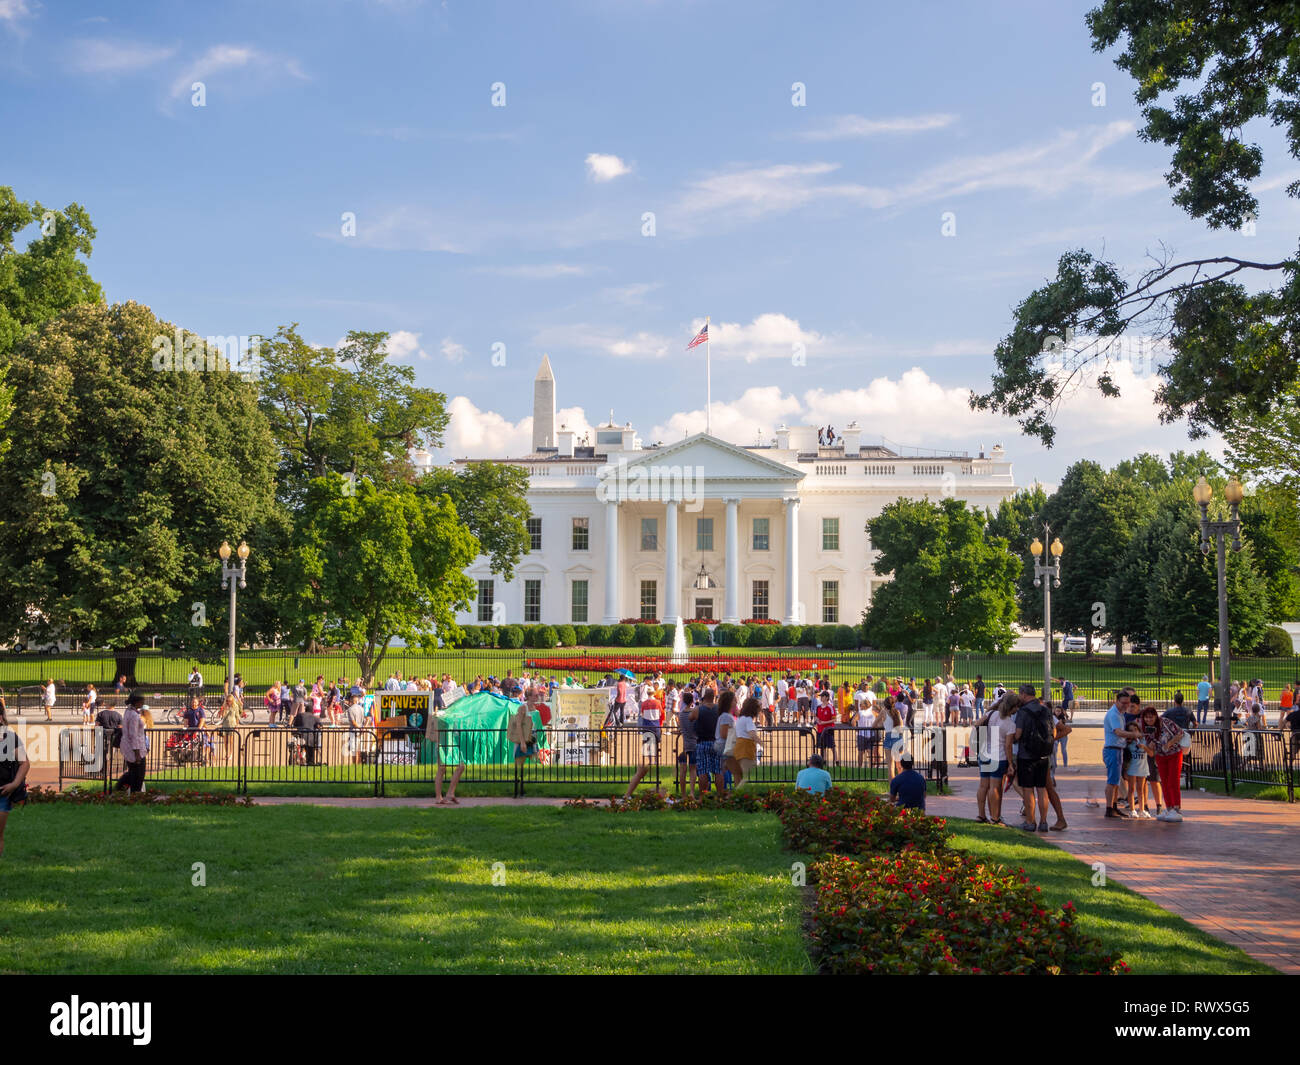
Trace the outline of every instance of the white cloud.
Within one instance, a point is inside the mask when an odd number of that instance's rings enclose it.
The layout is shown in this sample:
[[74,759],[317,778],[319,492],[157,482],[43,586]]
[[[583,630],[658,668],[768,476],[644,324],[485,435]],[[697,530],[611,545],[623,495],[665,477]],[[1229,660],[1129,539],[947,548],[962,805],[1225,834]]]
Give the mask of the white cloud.
[[647,331],[628,333],[604,326],[580,323],[568,325],[549,326],[536,331],[532,339],[533,346],[540,350],[578,350],[611,357],[656,359],[667,355],[671,349],[671,340],[665,336]]
[[[763,313],[747,324],[719,322],[710,324],[710,340],[714,353],[726,356],[742,356],[748,363],[763,358],[781,358],[790,359],[797,349],[796,345],[802,345],[804,354],[825,342],[826,338],[814,331],[804,329],[798,321],[780,313]],[[704,319],[697,319],[691,327],[696,333],[704,325]]]
[[0,22],[6,23],[9,28],[17,30],[19,20],[34,15],[33,10],[25,0],[0,0]]
[[151,67],[172,57],[176,52],[176,48],[123,40],[81,39],[71,44],[70,61],[73,71],[87,75],[129,73]]
[[817,127],[794,134],[799,139],[810,141],[826,141],[846,139],[859,139],[885,134],[914,133],[944,128],[953,124],[958,119],[956,115],[944,113],[931,114],[880,119],[871,119],[857,115],[845,115],[837,116]]
[[824,161],[727,170],[691,182],[674,207],[691,231],[709,222],[756,218],[773,213],[786,212],[825,202],[880,209],[951,200],[974,193],[997,190],[1016,190],[1052,197],[1077,188],[1108,195],[1125,195],[1164,186],[1160,174],[1150,171],[1117,171],[1097,167],[1097,158],[1110,146],[1133,135],[1133,122],[1117,121],[1104,126],[1064,131],[1048,140],[1001,151],[954,158],[892,186],[873,186],[833,180],[841,164]]
[[891,201],[887,190],[850,183],[824,183],[822,179],[838,170],[840,164],[821,162],[804,164],[784,164],[758,168],[738,169],[711,175],[690,183],[687,190],[678,201],[677,211],[689,216],[714,215],[720,212],[730,212],[746,217],[757,217],[768,213],[794,210],[818,200],[838,200],[873,207],[886,206]]
[[308,78],[295,59],[265,53],[249,46],[226,44],[211,46],[204,54],[189,63],[185,70],[172,81],[169,93],[170,100],[175,101],[189,95],[195,82],[207,83],[212,77],[226,71],[237,69],[246,72],[236,83],[242,87],[254,80],[263,81],[284,73],[301,80]]
[[388,355],[390,359],[399,360],[405,360],[415,356],[425,360],[429,357],[420,345],[420,338],[422,334],[404,330],[398,330],[390,333],[387,344]]
[[441,340],[440,349],[441,353],[449,362],[456,363],[462,363],[469,350],[463,345],[455,341],[450,337],[446,337]]
[[622,159],[615,155],[596,153],[592,153],[587,156],[585,161],[589,177],[595,182],[607,182],[624,175],[630,173],[630,168]]
[[544,263],[507,266],[481,267],[475,268],[480,272],[530,280],[546,280],[564,277],[586,276],[589,272],[586,267],[563,263]]
[[[481,409],[465,396],[454,396],[448,403],[450,418],[444,446],[439,453],[446,458],[496,458],[521,457],[532,450],[532,415],[514,422],[494,411]],[[593,428],[582,407],[569,407],[556,410],[556,426],[574,430],[580,442],[584,435],[594,441]]]
[[[1017,470],[1017,484],[1029,484],[1037,473],[1058,479],[1073,458],[1083,454],[1109,467],[1144,450],[1168,456],[1173,450],[1204,447],[1213,454],[1223,454],[1219,437],[1190,442],[1183,424],[1161,425],[1153,396],[1159,381],[1124,364],[1113,371],[1122,395],[1116,399],[1103,398],[1093,389],[1081,389],[1067,398],[1057,419],[1058,445],[1053,452],[1020,435],[1017,423],[994,413],[970,410],[966,386],[944,385],[916,366],[895,378],[880,376],[857,388],[805,390],[801,396],[777,386],[753,386],[731,399],[725,387],[716,388],[711,420],[714,435],[740,445],[771,441],[777,425],[833,425],[840,430],[853,420],[862,428],[862,442],[921,447],[972,453],[1002,442]],[[514,423],[459,396],[449,403],[452,416],[445,449],[449,457],[503,458],[525,454],[531,446],[531,416]],[[676,412],[648,427],[633,414],[632,421],[644,443],[671,443],[704,430],[705,412],[702,406]],[[557,411],[557,423],[590,433],[590,425],[581,407]]]
[[645,297],[654,291],[662,287],[663,282],[641,282],[620,286],[609,287],[601,290],[601,296],[612,302],[628,305],[640,305],[645,303]]

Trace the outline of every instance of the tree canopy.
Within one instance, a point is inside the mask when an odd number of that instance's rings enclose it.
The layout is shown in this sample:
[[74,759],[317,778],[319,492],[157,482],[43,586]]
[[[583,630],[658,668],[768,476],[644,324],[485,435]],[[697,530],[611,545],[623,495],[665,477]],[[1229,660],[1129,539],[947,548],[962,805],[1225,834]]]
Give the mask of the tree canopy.
[[[1263,261],[1215,251],[1185,258],[1162,252],[1148,268],[1129,277],[1118,265],[1079,248],[1060,255],[1055,277],[1018,303],[1011,330],[995,348],[996,369],[988,390],[971,396],[973,408],[998,411],[1019,420],[1023,431],[1051,445],[1055,437],[1054,417],[1063,398],[1091,377],[1102,396],[1119,395],[1113,365],[1125,356],[1124,334],[1143,332],[1156,342],[1159,412],[1165,422],[1187,417],[1193,435],[1228,430],[1244,419],[1266,421],[1278,437],[1299,445],[1294,417],[1295,390],[1300,378],[1300,262],[1295,255]],[[1257,120],[1282,128],[1290,158],[1300,159],[1300,11],[1294,3],[1239,0],[1107,0],[1087,15],[1095,51],[1119,48],[1115,63],[1136,79],[1135,96],[1145,121],[1138,136],[1171,149],[1171,164],[1166,176],[1176,205],[1214,229],[1239,229],[1257,214],[1259,205],[1250,185],[1261,173],[1263,150],[1246,136],[1246,125]],[[1271,452],[1286,476],[1296,476],[1299,451],[1294,447]],[[1291,183],[1286,194],[1300,196],[1300,182]]]
[[460,518],[449,496],[421,493],[408,484],[377,485],[365,478],[353,485],[337,474],[312,480],[297,529],[299,547],[292,560],[296,579],[290,584],[285,609],[290,636],[303,644],[319,640],[350,646],[357,657],[364,683],[370,684],[394,638],[412,642],[431,630],[458,637],[454,613],[468,608],[475,588],[463,571],[479,553],[479,543]]
[[5,363],[15,395],[11,451],[0,464],[0,496],[6,500],[5,520],[0,525],[0,626],[8,636],[27,630],[129,651],[156,634],[177,642],[197,638],[194,603],[215,607],[221,601],[215,544],[240,540],[266,515],[273,503],[273,442],[257,407],[256,388],[235,373],[156,370],[153,361],[153,340],[175,331],[142,305],[89,303],[76,306],[21,337]]
[[982,517],[957,499],[947,498],[937,503],[905,499],[888,504],[867,525],[873,547],[879,552],[874,568],[876,575],[894,578],[877,589],[862,622],[868,643],[881,649],[921,652],[943,658],[946,672],[951,672],[954,651],[962,649],[992,653],[1005,650],[1016,637],[1011,624],[1017,619],[1014,586],[1021,565],[1002,536],[988,536]]

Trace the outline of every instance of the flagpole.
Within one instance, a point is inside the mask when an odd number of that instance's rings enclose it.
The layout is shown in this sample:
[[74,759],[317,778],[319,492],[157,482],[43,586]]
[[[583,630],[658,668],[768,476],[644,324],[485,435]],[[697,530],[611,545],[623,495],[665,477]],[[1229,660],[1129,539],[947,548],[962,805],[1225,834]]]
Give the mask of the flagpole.
[[[706,434],[711,436],[711,334],[706,332]],[[706,329],[707,331],[710,319],[706,315]]]

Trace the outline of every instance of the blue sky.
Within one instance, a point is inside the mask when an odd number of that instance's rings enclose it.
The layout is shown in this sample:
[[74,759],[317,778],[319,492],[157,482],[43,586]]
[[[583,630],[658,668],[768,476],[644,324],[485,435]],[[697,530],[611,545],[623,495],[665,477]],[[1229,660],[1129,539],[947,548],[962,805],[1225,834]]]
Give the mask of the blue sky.
[[[350,328],[392,330],[394,354],[453,400],[448,454],[516,454],[528,438],[532,378],[543,351],[555,365],[562,419],[578,427],[615,415],[655,441],[703,428],[703,353],[683,348],[706,314],[713,318],[714,430],[744,444],[769,435],[779,422],[862,423],[865,439],[966,450],[1003,442],[1021,480],[1057,481],[1069,461],[1188,446],[1183,427],[1158,427],[1139,361],[1117,403],[1080,392],[1062,412],[1059,444],[1051,453],[1019,436],[1016,425],[964,410],[964,390],[983,387],[1013,305],[1050,273],[1061,251],[1080,244],[1133,268],[1163,242],[1182,254],[1221,250],[1280,256],[1293,252],[1300,211],[1280,190],[1294,175],[1271,129],[1257,131],[1267,159],[1256,235],[1211,234],[1169,204],[1165,151],[1137,140],[1130,81],[1089,46],[1082,3],[897,4],[564,0],[542,4],[337,0],[112,5],[0,0],[0,180],[28,199],[85,204],[99,231],[91,268],[112,301],[134,299],[201,335],[262,334],[295,320],[309,340],[332,344]],[[205,107],[191,105],[193,82],[204,83]],[[356,214],[356,235],[342,235],[344,212]],[[806,106],[792,105],[794,82],[806,86]],[[493,106],[493,83],[504,83],[505,106]],[[945,211],[955,216],[956,235],[942,235]],[[654,212],[655,235],[642,235],[644,213]],[[493,344],[504,344],[505,366],[492,365]]]

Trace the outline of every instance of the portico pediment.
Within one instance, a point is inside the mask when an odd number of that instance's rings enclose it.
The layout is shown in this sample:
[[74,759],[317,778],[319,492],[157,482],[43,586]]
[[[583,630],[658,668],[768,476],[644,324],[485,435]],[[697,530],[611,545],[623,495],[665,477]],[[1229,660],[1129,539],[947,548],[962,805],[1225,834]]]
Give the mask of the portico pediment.
[[697,434],[672,445],[641,453],[625,460],[621,457],[600,471],[601,478],[620,499],[692,500],[725,498],[730,496],[778,498],[795,490],[805,473],[706,434]]

